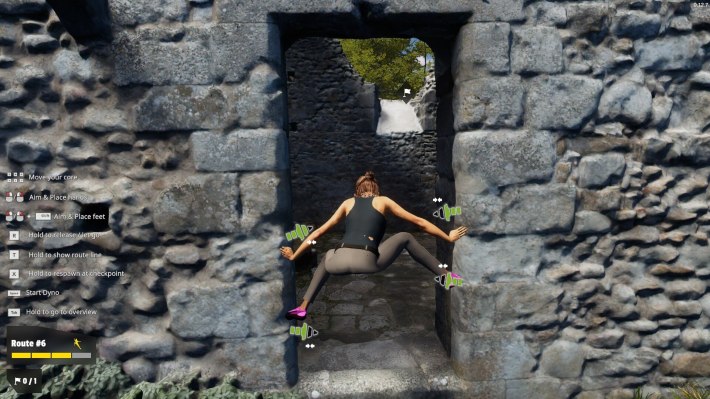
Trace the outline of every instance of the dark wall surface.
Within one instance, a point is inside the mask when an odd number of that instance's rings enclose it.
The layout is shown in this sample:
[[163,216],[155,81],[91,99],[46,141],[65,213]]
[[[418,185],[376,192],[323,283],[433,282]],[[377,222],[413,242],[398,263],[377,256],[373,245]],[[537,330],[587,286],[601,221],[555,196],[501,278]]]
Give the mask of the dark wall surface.
[[[411,212],[424,217],[431,212],[436,176],[436,131],[376,134],[379,105],[375,86],[364,81],[351,66],[336,39],[308,38],[296,42],[285,52],[288,77],[289,135],[294,222],[320,225],[329,218],[342,201],[354,194],[354,183],[368,168],[374,171],[380,185],[381,193],[395,200]],[[405,222],[389,219],[389,226],[394,229],[416,229]]]

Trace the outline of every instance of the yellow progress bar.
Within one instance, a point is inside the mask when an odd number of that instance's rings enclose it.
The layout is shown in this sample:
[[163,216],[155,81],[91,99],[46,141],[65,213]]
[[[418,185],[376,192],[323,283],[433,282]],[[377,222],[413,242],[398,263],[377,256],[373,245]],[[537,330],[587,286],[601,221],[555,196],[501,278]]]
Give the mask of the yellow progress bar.
[[31,358],[31,354],[29,353],[25,353],[15,352],[13,353],[12,354],[12,358],[15,359],[27,359]]
[[38,352],[33,352],[35,353],[31,353],[33,359],[34,358],[38,358],[47,359],[51,358],[51,354],[50,353]]
[[54,359],[70,359],[71,357],[71,353],[52,353],[51,356]]

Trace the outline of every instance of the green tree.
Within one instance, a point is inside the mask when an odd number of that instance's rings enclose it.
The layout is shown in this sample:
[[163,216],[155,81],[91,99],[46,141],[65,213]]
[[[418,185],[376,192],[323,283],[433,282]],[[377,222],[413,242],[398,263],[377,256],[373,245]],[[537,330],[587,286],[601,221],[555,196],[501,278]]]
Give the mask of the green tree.
[[403,85],[410,85],[414,94],[423,87],[426,75],[425,67],[420,64],[422,59],[432,60],[433,53],[429,47],[422,41],[414,39],[377,38],[375,39],[342,39],[340,42],[344,52],[356,71],[368,82],[376,84],[379,90],[380,98],[387,99],[398,99],[402,97],[401,89]]

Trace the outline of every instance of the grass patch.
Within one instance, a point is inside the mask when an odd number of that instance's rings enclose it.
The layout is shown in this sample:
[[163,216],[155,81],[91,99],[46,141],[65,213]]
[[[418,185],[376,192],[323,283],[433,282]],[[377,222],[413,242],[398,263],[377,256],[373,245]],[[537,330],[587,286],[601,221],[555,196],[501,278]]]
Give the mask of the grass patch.
[[710,399],[710,389],[698,385],[693,383],[689,383],[680,387],[675,388],[671,393],[669,397],[664,397],[657,394],[644,394],[641,388],[637,388],[634,392],[633,399]]

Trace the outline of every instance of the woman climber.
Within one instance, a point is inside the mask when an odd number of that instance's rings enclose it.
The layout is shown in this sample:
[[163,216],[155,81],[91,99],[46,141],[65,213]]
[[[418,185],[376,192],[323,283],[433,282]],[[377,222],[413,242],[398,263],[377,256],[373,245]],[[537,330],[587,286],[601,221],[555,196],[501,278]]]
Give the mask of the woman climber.
[[328,221],[309,235],[295,252],[289,247],[280,248],[282,256],[293,262],[311,246],[311,242],[316,240],[345,218],[345,233],[341,242],[336,248],[327,251],[317,268],[308,288],[301,305],[287,312],[286,319],[305,320],[308,307],[331,274],[338,275],[379,272],[390,266],[405,248],[412,258],[438,276],[437,281],[447,289],[453,286],[461,285],[462,277],[438,266],[442,264],[424,248],[410,233],[400,232],[380,243],[384,234],[386,225],[385,215],[392,214],[416,225],[427,233],[450,242],[456,241],[467,233],[467,228],[463,226],[451,231],[448,235],[433,224],[408,212],[390,198],[380,195],[379,187],[373,172],[368,171],[356,181],[354,197],[344,201]]

